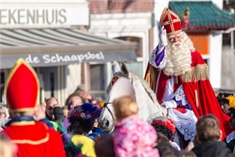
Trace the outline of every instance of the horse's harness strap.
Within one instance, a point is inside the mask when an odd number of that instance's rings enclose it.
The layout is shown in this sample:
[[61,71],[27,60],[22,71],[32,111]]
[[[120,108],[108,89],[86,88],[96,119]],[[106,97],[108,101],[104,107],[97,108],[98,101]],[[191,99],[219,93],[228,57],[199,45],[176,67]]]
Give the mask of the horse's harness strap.
[[108,111],[111,115],[114,122],[115,120],[114,116],[112,112],[108,107],[108,104],[112,104],[110,103],[105,103],[103,107],[103,108],[107,108]]

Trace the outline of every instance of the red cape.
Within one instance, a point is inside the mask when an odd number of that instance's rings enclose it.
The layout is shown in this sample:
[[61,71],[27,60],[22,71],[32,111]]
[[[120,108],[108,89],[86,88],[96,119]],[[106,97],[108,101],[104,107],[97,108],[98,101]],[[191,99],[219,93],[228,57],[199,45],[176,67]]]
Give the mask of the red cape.
[[3,132],[12,140],[12,142],[16,144],[18,148],[17,154],[21,157],[66,157],[65,153],[63,143],[61,136],[58,132],[51,128],[48,128],[45,124],[41,122],[27,121],[22,121],[20,122],[14,122],[5,128],[4,128]]
[[[229,124],[230,117],[223,112],[218,102],[212,87],[208,78],[208,68],[206,64],[200,54],[196,51],[191,53],[192,61],[191,66],[193,71],[191,72],[179,77],[179,81],[182,85],[186,96],[197,118],[198,117],[203,116],[211,113],[217,117],[220,122],[220,128],[223,133],[222,138],[223,140],[232,130]],[[145,79],[150,85],[153,90],[157,92],[157,98],[160,104],[161,103],[166,89],[166,85],[168,80],[171,76],[166,76],[162,71],[153,70],[153,67],[149,64],[145,75]],[[155,89],[156,85],[156,76],[160,75],[157,89]],[[175,88],[176,88],[180,85],[176,85]]]

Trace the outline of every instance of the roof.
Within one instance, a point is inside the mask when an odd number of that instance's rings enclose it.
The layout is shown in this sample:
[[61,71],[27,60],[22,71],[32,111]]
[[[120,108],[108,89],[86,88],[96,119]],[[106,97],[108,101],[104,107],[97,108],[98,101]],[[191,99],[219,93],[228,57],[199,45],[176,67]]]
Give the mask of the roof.
[[136,56],[135,51],[137,48],[137,44],[120,40],[115,39],[111,39],[93,35],[89,33],[81,31],[75,28],[55,28],[35,29],[31,28],[27,29],[0,29],[0,69],[6,68],[10,68],[14,64],[17,59],[21,57],[23,58],[34,67],[47,66],[51,66],[64,65],[73,63],[90,62],[102,63],[114,61],[123,61],[136,60]]
[[179,16],[180,16],[187,7],[190,9],[189,26],[187,30],[225,30],[235,26],[235,14],[230,14],[229,12],[219,9],[215,4],[210,1],[195,1],[191,2],[187,1],[171,1],[169,4],[169,8]]

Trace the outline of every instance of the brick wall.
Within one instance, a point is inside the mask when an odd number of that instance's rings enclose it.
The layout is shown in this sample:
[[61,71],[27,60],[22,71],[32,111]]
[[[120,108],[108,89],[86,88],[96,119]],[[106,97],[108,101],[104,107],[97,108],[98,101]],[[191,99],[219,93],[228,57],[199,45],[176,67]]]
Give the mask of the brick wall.
[[152,12],[153,10],[154,5],[154,0],[89,0],[90,15],[91,14],[96,14],[115,13],[135,13],[148,12]]

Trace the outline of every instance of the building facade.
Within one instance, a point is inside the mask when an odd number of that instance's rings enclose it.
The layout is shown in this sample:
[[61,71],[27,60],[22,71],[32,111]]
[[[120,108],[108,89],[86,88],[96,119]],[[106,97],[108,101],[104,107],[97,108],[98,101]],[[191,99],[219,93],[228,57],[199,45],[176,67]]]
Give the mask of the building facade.
[[[151,0],[74,0],[67,1],[61,0],[47,0],[43,1],[31,0],[21,0],[19,4],[12,0],[3,0],[0,17],[1,33],[1,41],[0,64],[1,78],[0,101],[5,103],[3,90],[10,68],[17,57],[22,57],[28,61],[35,69],[39,76],[41,87],[40,101],[53,96],[58,98],[60,103],[63,104],[68,95],[74,91],[78,85],[83,85],[84,89],[96,97],[106,98],[106,88],[112,77],[112,61],[116,60],[120,62],[124,61],[130,70],[143,78],[150,54],[159,41],[158,36],[159,20],[164,7],[168,7],[180,15],[189,3],[191,18],[197,17],[193,9],[197,9],[196,5],[192,8],[192,3],[199,3],[198,0],[189,1]],[[214,88],[221,88],[222,76],[222,51],[224,48],[222,40],[224,35],[230,28],[216,29],[205,23],[205,26],[211,29],[205,29],[200,25],[194,25],[198,29],[184,29],[195,44],[196,49],[200,52],[207,63],[209,67],[209,77]],[[223,0],[213,0],[208,7],[216,7],[221,13],[223,6]],[[94,54],[100,59],[93,59],[84,57]],[[125,44],[129,41],[138,44]],[[175,11],[173,8],[179,8]],[[84,33],[80,32],[81,29]],[[120,42],[121,40],[126,42]]]
[[19,57],[24,58],[27,62],[33,66],[38,75],[40,83],[40,95],[39,102],[43,102],[46,98],[53,97],[51,96],[58,98],[59,102],[63,105],[67,96],[73,92],[79,85],[83,85],[86,91],[90,89],[90,64],[102,64],[116,60],[123,61],[136,60],[136,56],[135,51],[137,47],[137,44],[123,41],[95,36],[87,32],[87,29],[89,25],[89,3],[85,0],[74,0],[68,1],[60,0],[56,1],[52,0],[43,1],[29,0],[22,0],[16,3],[14,0],[1,1],[2,5],[0,12],[0,22],[1,28],[0,32],[1,36],[0,41],[0,55],[1,59],[0,66],[1,78],[0,103],[6,103],[4,97],[4,87],[11,68]]

